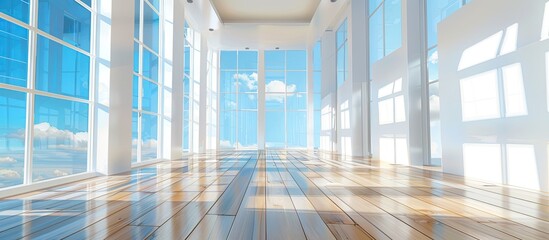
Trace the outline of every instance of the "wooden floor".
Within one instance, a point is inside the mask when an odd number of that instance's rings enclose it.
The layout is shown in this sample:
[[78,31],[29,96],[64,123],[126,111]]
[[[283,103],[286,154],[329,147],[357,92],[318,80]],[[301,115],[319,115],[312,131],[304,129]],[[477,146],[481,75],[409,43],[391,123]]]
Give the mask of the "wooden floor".
[[269,239],[544,239],[549,239],[549,194],[481,183],[429,170],[376,163],[360,159],[341,159],[336,156],[315,154],[303,151],[240,151],[198,155],[179,161],[164,162],[137,169],[127,174],[95,178],[45,190],[0,200],[0,239],[34,238],[39,239]]

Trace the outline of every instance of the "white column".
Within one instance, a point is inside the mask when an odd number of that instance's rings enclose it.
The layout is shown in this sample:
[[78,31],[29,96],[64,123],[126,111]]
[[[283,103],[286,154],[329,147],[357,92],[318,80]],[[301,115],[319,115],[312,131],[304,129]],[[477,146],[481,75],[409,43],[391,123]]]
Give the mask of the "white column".
[[[331,109],[335,109],[336,101],[337,88],[336,75],[336,51],[335,32],[328,30],[323,34],[322,39],[322,79],[321,94],[323,102],[322,108],[327,107]],[[336,147],[337,140],[336,134],[335,123],[328,127],[324,127],[321,123],[321,127],[324,129],[331,129],[329,132],[321,131],[321,136],[329,136],[329,140],[331,144],[330,150],[333,152]],[[333,123],[335,120],[335,115],[332,114],[330,123]],[[330,98],[326,102],[325,98]]]
[[96,38],[98,44],[97,53],[97,68],[96,77],[97,85],[96,97],[97,101],[96,108],[96,150],[96,170],[103,174],[114,174],[131,170],[132,130],[132,82],[133,60],[134,10],[134,0],[98,0],[97,34]]
[[183,90],[184,68],[184,38],[184,4],[176,0],[164,0],[164,47],[163,74],[164,78],[163,103],[163,152],[162,157],[166,159],[174,160],[182,157],[183,150],[182,146],[183,118]]
[[314,69],[313,58],[313,52],[314,46],[316,42],[311,45],[313,46],[308,46],[307,51],[307,91],[307,149],[314,150],[314,131],[315,127],[314,116],[314,97],[313,88],[314,72],[313,67]]
[[363,111],[368,109],[363,107],[362,97],[369,99],[369,92],[363,92],[363,84],[369,84],[368,60],[369,62],[367,32],[367,6],[366,1],[360,0],[353,0],[349,6],[351,10],[350,15],[348,38],[349,44],[349,54],[348,58],[350,63],[349,70],[350,79],[352,82],[352,95],[350,105],[351,131],[352,156],[362,156],[369,154],[363,150],[364,142],[363,134],[367,134],[363,127],[365,122],[369,120],[368,118],[363,118]]
[[206,151],[207,131],[207,93],[208,63],[208,52],[207,41],[205,37],[201,35],[200,40],[200,83],[199,85],[200,89],[199,104],[198,115],[199,113],[198,142],[198,148],[194,147],[196,148],[200,154]]
[[403,2],[403,21],[404,36],[407,53],[407,64],[409,96],[408,102],[409,111],[409,153],[410,165],[420,166],[430,162],[430,138],[429,134],[430,126],[429,111],[428,86],[426,74],[426,68],[422,66],[422,57],[425,53],[423,41],[423,36],[424,32],[421,22],[422,7],[421,0],[409,0]]
[[260,50],[258,53],[258,105],[257,120],[258,126],[257,133],[257,145],[259,150],[264,150],[265,148],[265,90],[265,82],[264,59],[264,50]]

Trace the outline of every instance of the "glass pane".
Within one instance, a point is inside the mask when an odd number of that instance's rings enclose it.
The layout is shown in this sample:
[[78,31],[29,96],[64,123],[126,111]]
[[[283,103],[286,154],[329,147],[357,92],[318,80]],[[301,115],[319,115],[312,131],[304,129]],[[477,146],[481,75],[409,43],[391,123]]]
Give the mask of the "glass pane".
[[88,99],[89,93],[89,57],[85,55],[39,35],[38,38],[37,49],[36,88],[40,90],[84,99]]
[[306,51],[287,51],[286,59],[286,69],[289,70],[304,70],[305,72],[307,65],[307,56]]
[[219,125],[220,123],[220,137],[219,135],[220,143],[220,148],[235,148],[236,146],[236,112],[232,111],[221,111],[220,114]]
[[143,28],[143,43],[157,53],[159,52],[159,18],[157,14],[152,9],[148,4],[144,4]]
[[282,110],[284,109],[285,99],[285,93],[270,93],[272,94],[267,93],[265,96],[265,104],[266,110]]
[[383,38],[383,12],[378,10],[375,14],[370,17],[369,26],[369,33],[370,55],[370,65],[383,57],[383,45],[384,47]]
[[237,51],[221,51],[220,62],[220,68],[223,70],[236,70],[237,68]]
[[320,72],[314,72],[313,77],[313,90],[315,93],[319,93],[321,92],[322,78],[322,73]]
[[239,51],[238,54],[238,67],[241,71],[242,69],[246,70],[254,70],[258,68],[258,55],[257,51]]
[[142,110],[157,113],[158,111],[158,85],[147,80],[142,80],[142,86],[143,90],[142,99]]
[[240,148],[257,148],[257,111],[240,111],[239,114],[238,141],[239,141],[238,146]]
[[146,0],[151,4],[153,5],[156,10],[160,9],[160,0]]
[[439,84],[438,82],[429,85],[430,122],[430,128],[431,150],[431,165],[440,166],[441,162],[442,153],[441,144],[441,135],[440,112]]
[[150,160],[158,158],[157,149],[158,133],[157,135],[158,129],[158,118],[156,115],[142,114],[141,133],[142,137],[141,158],[143,161]]
[[434,48],[428,51],[427,67],[428,71],[428,77],[429,81],[434,81],[439,79],[438,68],[438,52],[437,48]]
[[371,15],[382,2],[384,0],[369,0],[369,7],[368,5],[369,11],[369,15]]
[[[27,87],[28,37],[28,31],[25,29],[7,21],[0,19],[0,83],[10,84],[23,87]],[[0,3],[0,6],[2,6],[7,3]],[[8,1],[7,4],[15,1]]]
[[220,92],[227,92],[236,93],[236,88],[238,75],[236,71],[221,71],[220,76]]
[[251,94],[239,94],[239,100],[238,105],[239,110],[256,110],[257,108],[257,94],[253,94],[249,93]]
[[220,97],[220,105],[221,111],[227,111],[236,110],[236,104],[237,106],[236,99],[236,94],[221,94]]
[[190,71],[191,62],[190,61],[190,49],[189,47],[185,47],[185,60],[184,67],[185,67],[184,71],[185,75],[190,76],[191,76]]
[[337,50],[337,81],[338,87],[341,86],[346,79],[345,80],[346,60],[346,44],[344,44],[341,48]]
[[307,75],[305,71],[288,71],[287,74],[286,78],[287,84],[287,91],[290,92],[306,92],[307,90]]
[[336,46],[339,48],[347,39],[347,19],[345,19],[340,25],[337,30],[336,35]]
[[266,71],[265,82],[266,82],[265,91],[266,93],[281,92],[285,92],[286,90],[285,77],[285,73],[282,71],[268,71],[267,73]]
[[438,41],[438,37],[437,26],[439,22],[443,20],[461,7],[461,0],[427,0],[427,32],[428,48],[437,45]]
[[32,177],[33,181],[38,181],[80,173],[87,171],[88,129],[88,104],[58,99],[37,95],[35,98],[33,152]]
[[321,109],[321,95],[319,94],[314,94],[313,96],[314,106],[314,110],[316,111],[320,111]]
[[[188,121],[184,121],[183,124],[183,149],[188,151],[189,149],[189,123]],[[186,111],[183,113],[186,114],[188,116],[188,112]],[[188,119],[188,117],[186,118]]]
[[285,116],[284,112],[278,112],[265,112],[265,131],[266,137],[265,135],[266,148],[284,148],[285,146]]
[[3,0],[1,1],[0,2],[0,12],[1,12],[17,19],[23,22],[28,23],[29,23],[29,0]]
[[137,161],[137,154],[138,150],[137,147],[139,143],[138,132],[138,113],[136,112],[132,112],[132,163],[138,162]]
[[24,175],[24,160],[25,138],[26,101],[26,95],[25,93],[13,91],[5,89],[0,89],[0,119],[0,188],[22,184]]
[[265,69],[268,70],[284,70],[285,68],[285,52],[283,51],[265,51]]
[[133,70],[135,73],[139,73],[139,49],[140,45],[136,42],[134,42],[134,59]]
[[402,23],[401,18],[402,20],[401,14],[402,10],[401,9],[401,0],[394,1],[384,1],[385,17],[385,55],[388,55],[394,51],[401,47],[402,38],[401,27]]
[[139,39],[140,35],[140,0],[135,0],[134,15],[134,37],[135,39]]
[[133,77],[132,86],[132,108],[134,109],[138,109],[139,90],[139,79],[138,77],[134,75]]
[[239,91],[240,92],[257,92],[258,90],[257,81],[258,83],[258,76],[257,72],[253,71],[255,72],[239,72],[236,76],[236,80],[238,81]]
[[38,9],[38,28],[70,44],[78,47],[86,51],[90,50],[91,17],[91,12],[73,0],[39,0]]
[[155,81],[158,81],[158,57],[154,54],[147,50],[147,49],[143,48],[143,58],[142,60],[143,68],[142,70],[143,76],[147,77]]
[[306,112],[287,112],[287,142],[288,148],[307,148],[307,119]]
[[287,110],[306,110],[307,108],[307,95],[303,93],[299,93],[301,94],[287,94]]
[[91,7],[91,1],[93,0],[81,0],[85,5],[86,3],[86,5]]

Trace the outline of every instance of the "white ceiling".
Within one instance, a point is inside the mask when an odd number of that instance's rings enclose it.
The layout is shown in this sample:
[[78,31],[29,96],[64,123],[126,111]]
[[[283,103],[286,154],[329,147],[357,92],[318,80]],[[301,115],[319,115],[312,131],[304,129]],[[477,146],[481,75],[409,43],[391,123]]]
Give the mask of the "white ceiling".
[[212,3],[223,23],[310,23],[321,0],[210,0]]

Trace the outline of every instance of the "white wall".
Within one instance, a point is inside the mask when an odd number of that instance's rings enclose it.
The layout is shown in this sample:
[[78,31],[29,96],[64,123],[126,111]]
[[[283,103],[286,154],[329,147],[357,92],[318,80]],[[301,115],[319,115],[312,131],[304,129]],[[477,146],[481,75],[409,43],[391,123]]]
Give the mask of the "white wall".
[[[547,37],[549,25],[542,23],[549,20],[545,17],[546,1],[540,0],[523,1],[505,0],[485,0],[472,2],[439,24],[439,61],[442,149],[442,163],[444,172],[462,175],[470,178],[534,189],[549,191],[548,166],[549,142],[549,122],[547,81],[549,40],[540,41],[542,35]],[[513,29],[514,23],[518,31],[516,36]],[[469,48],[479,43],[478,48]]]
[[[396,50],[373,64],[371,90],[372,97],[371,108],[371,142],[373,158],[388,162],[409,165],[422,165],[429,157],[426,119],[427,119],[428,108],[425,104],[427,87],[421,58],[423,54],[420,18],[422,6],[420,0],[402,0],[402,47]],[[387,93],[386,96],[379,96],[380,90]]]

